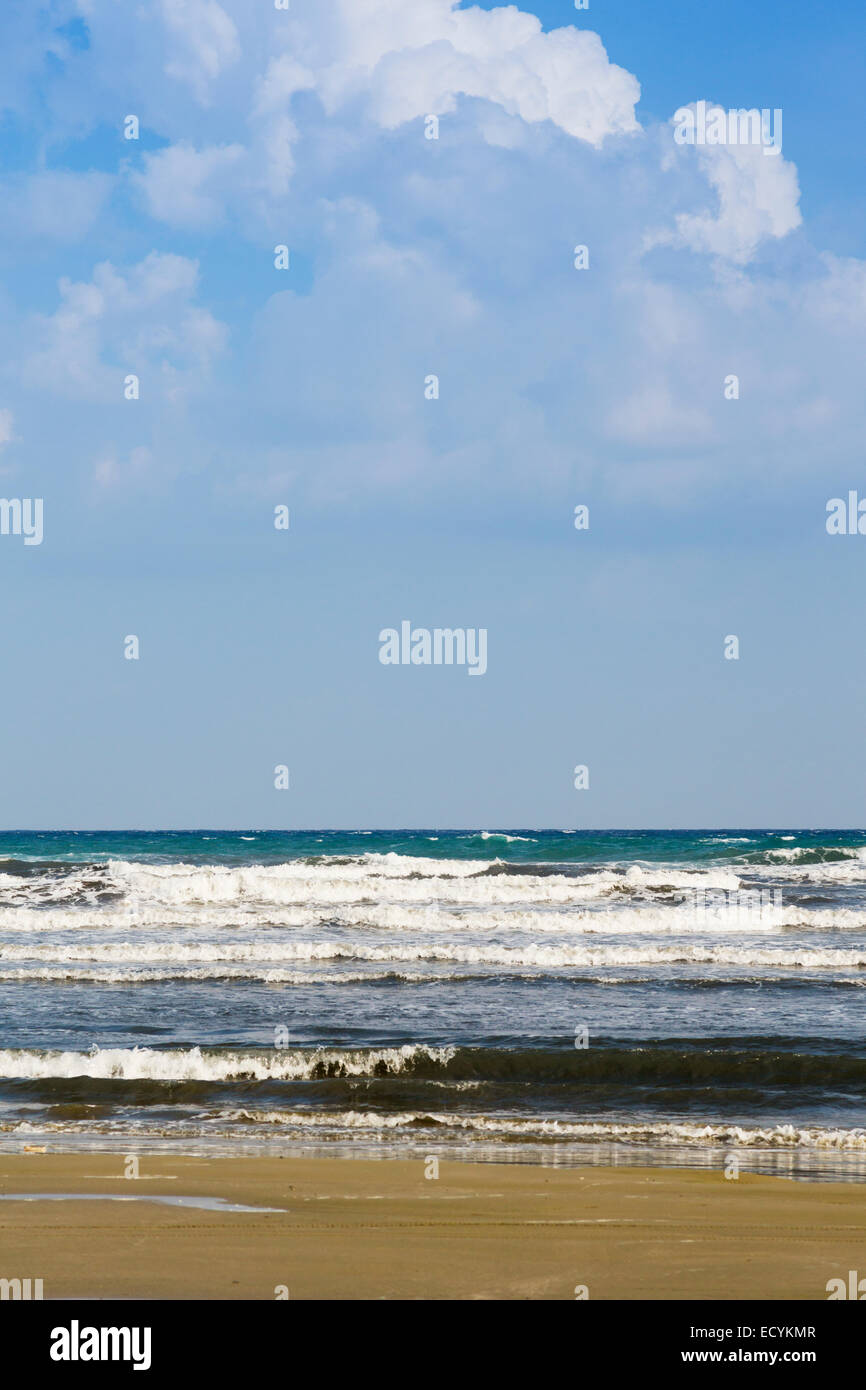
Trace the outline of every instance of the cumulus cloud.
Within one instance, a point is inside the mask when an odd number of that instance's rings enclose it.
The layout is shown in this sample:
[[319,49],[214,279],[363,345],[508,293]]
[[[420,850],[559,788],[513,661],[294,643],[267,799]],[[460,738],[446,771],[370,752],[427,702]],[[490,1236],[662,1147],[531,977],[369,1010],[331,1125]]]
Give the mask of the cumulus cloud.
[[742,264],[750,260],[763,240],[783,237],[801,225],[802,219],[799,209],[799,188],[796,167],[783,158],[765,158],[760,148],[734,145],[699,148],[698,157],[709,183],[717,195],[717,211],[694,214],[680,213],[676,219],[678,238],[683,245]]
[[[695,212],[679,212],[675,218],[675,229],[661,230],[648,240],[657,244],[667,242],[743,265],[752,259],[761,243],[767,240],[783,238],[802,224],[799,202],[800,192],[796,166],[784,158],[780,151],[757,143],[682,144],[678,149],[679,162],[695,161],[714,196],[714,205]],[[673,145],[664,162],[669,165],[674,158]],[[708,110],[721,110],[710,103],[706,104]]]
[[[196,391],[201,407],[183,443],[184,460],[228,494],[241,472],[249,494],[281,480],[309,499],[389,497],[402,504],[465,493],[526,501],[575,486],[664,500],[704,495],[761,459],[761,477],[803,477],[857,451],[866,424],[857,365],[866,350],[866,270],[862,261],[822,257],[801,238],[795,278],[778,250],[800,225],[796,167],[749,146],[676,146],[669,125],[636,135],[637,83],[587,30],[542,31],[537,19],[516,9],[457,10],[451,0],[328,0],[284,13],[227,0],[198,34],[191,7],[128,12],[119,30],[113,2],[89,0],[96,118],[103,114],[130,23],[142,38],[123,77],[160,97],[142,127],[171,142],[159,151],[122,149],[133,189],[129,225],[166,248],[127,267],[94,256],[96,270],[63,280],[56,311],[23,324],[18,354],[7,326],[3,358],[23,361],[18,379],[86,400],[116,401],[124,373],[142,370],[143,401],[174,402]],[[106,447],[101,434],[87,439],[86,466],[102,488],[120,491],[163,467],[167,450],[150,439],[151,459],[131,453],[138,440]],[[208,233],[209,279],[232,308],[214,314],[191,259],[173,254],[178,232]],[[443,113],[440,142],[426,141],[417,117]],[[291,271],[274,270],[273,245],[291,245]],[[722,387],[729,372],[741,378],[740,400],[726,403]],[[225,267],[240,250],[244,260],[243,294]],[[227,343],[226,314],[233,315],[231,373],[219,371]],[[590,246],[590,270],[573,268],[574,244]],[[440,377],[440,398],[426,401],[422,383],[431,372]],[[112,89],[114,110],[136,109],[131,104]],[[828,423],[833,424],[834,460],[825,446]]]
[[333,111],[358,93],[369,92],[374,119],[389,129],[421,115],[453,111],[460,95],[482,98],[531,123],[549,120],[574,137],[597,146],[608,136],[637,130],[634,108],[641,92],[636,77],[610,62],[598,34],[569,27],[544,34],[539,19],[512,6],[486,11],[475,7],[457,11],[454,0],[420,0],[409,7],[400,0],[338,0],[321,8],[321,18],[331,21],[317,46],[317,85],[327,110]]
[[[637,79],[610,61],[597,34],[568,27],[544,34],[538,19],[511,6],[491,11],[455,9],[456,0],[398,0],[326,0],[298,16],[280,18],[270,38],[287,49],[270,57],[262,71],[247,59],[240,88],[233,89],[228,101],[245,101],[237,110],[236,130],[246,130],[243,140],[195,149],[186,136],[146,159],[144,172],[135,176],[152,215],[175,226],[195,227],[218,221],[229,203],[249,205],[250,196],[286,197],[297,160],[297,147],[306,134],[297,125],[293,104],[299,93],[314,93],[331,120],[356,122],[355,107],[360,102],[374,128],[391,131],[423,115],[454,113],[462,96],[484,101],[490,109],[529,125],[545,122],[596,148],[608,137],[636,132]],[[234,20],[225,8],[199,0],[177,7],[165,0],[161,10],[167,50],[174,55],[181,40],[184,58],[171,57],[168,70],[191,83],[199,101],[211,100],[217,79],[244,54],[243,35],[254,25],[248,7],[236,6]],[[479,119],[480,136],[496,144],[516,144],[516,137],[482,115]]]
[[95,266],[92,281],[74,282],[64,278],[59,282],[60,304],[52,315],[34,317],[26,332],[32,344],[21,365],[21,377],[27,384],[85,399],[117,399],[125,374],[144,375],[148,372],[169,391],[176,391],[185,377],[187,385],[203,385],[209,365],[227,344],[227,330],[207,310],[191,302],[197,283],[197,264],[185,257],[154,252],[124,273],[108,261]]

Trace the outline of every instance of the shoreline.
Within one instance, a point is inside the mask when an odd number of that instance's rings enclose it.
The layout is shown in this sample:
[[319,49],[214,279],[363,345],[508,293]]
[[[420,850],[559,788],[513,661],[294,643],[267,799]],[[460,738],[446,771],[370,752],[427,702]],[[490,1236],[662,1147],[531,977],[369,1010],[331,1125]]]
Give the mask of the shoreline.
[[[606,1140],[558,1148],[525,1142],[501,1147],[445,1144],[439,1138],[430,1148],[440,1162],[582,1172],[595,1169],[720,1173],[731,1156],[737,1157],[741,1175],[786,1179],[795,1182],[866,1186],[866,1152],[800,1147],[738,1148],[735,1142],[703,1148],[684,1144],[631,1145]],[[131,1152],[146,1160],[169,1159],[233,1160],[264,1159],[285,1161],[314,1160],[416,1164],[429,1156],[426,1146],[378,1145],[358,1133],[342,1142],[305,1142],[294,1139],[278,1145],[263,1139],[245,1142],[217,1139],[167,1140],[128,1133],[124,1136],[91,1135],[81,1142],[65,1144],[41,1133],[26,1141],[0,1143],[0,1160],[39,1154],[73,1159],[96,1155],[119,1162]]]
[[[430,1160],[344,1158],[137,1156],[138,1177],[123,1177],[137,1165],[118,1153],[0,1153],[0,1278],[42,1279],[45,1298],[219,1299],[573,1299],[584,1286],[590,1299],[738,1299],[827,1300],[827,1281],[866,1267],[866,1214],[860,1185],[751,1175],[727,1181],[720,1171],[630,1167],[553,1168],[525,1164],[440,1160],[435,1178]],[[213,1198],[253,1211],[213,1208]]]

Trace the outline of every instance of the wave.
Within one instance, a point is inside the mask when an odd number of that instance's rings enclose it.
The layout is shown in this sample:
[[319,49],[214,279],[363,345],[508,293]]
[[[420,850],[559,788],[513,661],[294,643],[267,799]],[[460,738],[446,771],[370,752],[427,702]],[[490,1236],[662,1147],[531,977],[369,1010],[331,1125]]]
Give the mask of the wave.
[[471,875],[418,874],[383,877],[372,875],[306,877],[263,870],[201,870],[171,878],[146,879],[137,874],[113,875],[112,883],[123,887],[128,898],[158,903],[176,904],[204,904],[353,905],[368,899],[385,899],[393,903],[419,904],[431,902],[477,905],[511,903],[576,904],[618,892],[633,894],[640,891],[673,892],[681,888],[736,889],[741,881],[732,872],[652,872],[633,866],[623,874],[608,870],[579,877],[551,873],[519,875],[492,873],[486,868]]
[[[687,866],[634,864],[597,866],[589,869],[579,865],[515,865],[499,860],[444,860],[405,856],[368,854],[351,859],[325,860],[314,865],[304,861],[290,861],[277,865],[236,868],[216,865],[198,866],[187,864],[159,866],[112,860],[107,867],[111,879],[120,885],[174,895],[219,893],[234,897],[269,895],[293,884],[359,882],[380,879],[400,881],[425,879],[437,881],[488,879],[491,875],[513,873],[515,869],[531,878],[549,878],[553,868],[563,887],[573,889],[591,884],[662,887],[709,887],[735,889],[740,885],[737,873],[728,866]],[[459,891],[471,891],[471,883],[462,883]],[[388,891],[398,891],[396,883]]]
[[574,967],[703,964],[789,969],[848,970],[866,967],[866,950],[807,947],[765,950],[758,947],[683,943],[667,945],[589,945],[571,944],[543,945],[532,943],[516,946],[395,942],[387,947],[331,940],[264,943],[257,941],[224,943],[130,942],[117,943],[0,945],[0,960],[69,963],[73,962],[140,963],[228,962],[355,961],[400,962],[426,961],[509,966]]
[[243,866],[110,860],[103,864],[25,864],[0,874],[0,909],[7,912],[34,905],[44,912],[55,902],[59,909],[90,906],[101,910],[121,903],[126,910],[143,914],[223,907],[250,913],[268,907],[285,911],[361,906],[371,903],[422,907],[433,902],[452,907],[589,906],[607,900],[682,902],[701,890],[735,892],[770,878],[776,882],[857,885],[866,883],[866,849],[842,846],[818,848],[795,846],[743,853],[734,864],[702,865],[631,863],[515,863],[500,859],[435,859],[394,853],[309,857],[276,864]]
[[696,869],[636,865],[588,869],[565,865],[514,865],[499,861],[444,861],[372,855],[319,863],[293,861],[285,864],[236,868],[219,865],[159,865],[114,861],[83,873],[25,878],[0,875],[0,910],[6,914],[34,906],[45,912],[54,903],[63,910],[77,906],[102,909],[120,901],[124,911],[142,913],[173,912],[221,906],[246,913],[269,907],[283,910],[349,907],[378,902],[421,906],[434,902],[454,906],[579,906],[615,897],[662,899],[698,890],[737,890],[741,879],[730,868]]
[[287,1048],[256,1052],[208,1052],[196,1047],[189,1049],[93,1049],[87,1053],[26,1050],[0,1050],[0,1076],[7,1079],[78,1078],[166,1081],[253,1081],[298,1080],[325,1077],[350,1077],[393,1076],[420,1069],[422,1063],[442,1068],[454,1054],[454,1048],[432,1048],[418,1044],[395,1047],[349,1050],[317,1049],[306,1052]]
[[286,860],[276,864],[237,866],[215,864],[203,865],[184,862],[157,864],[123,860],[109,860],[105,866],[112,876],[119,879],[143,884],[151,881],[195,879],[199,876],[214,877],[246,889],[260,885],[294,879],[328,879],[334,877],[334,869],[340,869],[338,877],[359,879],[371,877],[404,878],[416,875],[451,878],[471,876],[486,868],[491,861],[486,859],[449,859],[407,855],[394,852],[380,853],[369,852],[359,855],[318,855]]
[[231,904],[191,905],[168,908],[158,905],[66,909],[54,908],[0,907],[0,934],[94,933],[108,937],[111,933],[232,931],[238,933],[341,928],[408,933],[446,932],[459,936],[501,933],[640,936],[646,934],[693,936],[719,932],[772,932],[794,927],[818,932],[866,930],[866,908],[810,907],[801,902],[773,903],[767,891],[763,899],[743,893],[715,905],[708,897],[698,905],[688,902],[631,902],[627,907],[615,900],[590,903],[515,904],[504,899],[494,904],[415,904],[379,902],[335,904],[329,907],[289,908],[266,905],[240,908]]
[[94,862],[51,860],[37,858],[0,858],[0,877],[23,877],[46,876],[52,874],[63,876],[91,872],[101,867]]
[[508,932],[619,935],[667,934],[691,936],[716,932],[769,932],[791,927],[821,931],[866,930],[866,908],[810,907],[801,902],[773,903],[767,890],[762,898],[744,892],[715,904],[709,897],[699,902],[618,902],[522,904],[503,899],[494,904],[429,904],[374,902],[302,908],[250,905],[248,911],[230,904],[192,905],[168,908],[158,905],[66,909],[52,908],[0,907],[0,934],[94,932],[101,936],[119,932],[231,930],[235,931],[314,930],[331,927],[406,932],[448,932],[459,936]]
[[255,1123],[304,1129],[376,1130],[424,1128],[469,1132],[472,1136],[560,1139],[576,1143],[607,1143],[655,1146],[676,1145],[726,1148],[765,1148],[866,1151],[866,1129],[799,1127],[788,1124],[764,1127],[676,1122],[615,1123],[494,1117],[430,1112],[406,1112],[396,1115],[354,1111],[315,1113],[304,1111],[261,1111],[237,1110],[225,1118]]
[[830,1154],[858,1156],[866,1149],[866,1131],[859,1128],[784,1125],[750,1126],[745,1124],[663,1121],[641,1123],[500,1117],[419,1109],[392,1114],[352,1109],[323,1111],[236,1108],[210,1118],[204,1123],[183,1119],[169,1127],[91,1118],[81,1121],[51,1119],[0,1121],[0,1134],[23,1138],[57,1136],[60,1143],[72,1136],[136,1142],[206,1140],[209,1153],[220,1137],[247,1144],[255,1140],[259,1129],[272,1137],[339,1142],[350,1134],[354,1146],[365,1137],[379,1141],[387,1134],[421,1144],[425,1154],[429,1145],[502,1143],[519,1145],[608,1146],[647,1150],[647,1156],[691,1150],[696,1154],[717,1155],[737,1150],[768,1151],[811,1159]]
[[[303,986],[324,984],[341,985],[376,983],[431,984],[440,980],[455,983],[499,978],[491,973],[456,973],[432,974],[428,971],[409,972],[388,970],[344,971],[335,965],[326,971],[293,970],[237,966],[214,969],[207,966],[154,969],[149,967],[115,968],[108,967],[82,968],[63,967],[21,968],[14,970],[0,970],[0,983],[45,983],[50,984],[81,983],[101,985],[126,984],[250,982]],[[541,978],[532,974],[528,979]]]
[[354,1146],[365,1138],[380,1140],[387,1134],[422,1144],[425,1154],[429,1145],[502,1143],[598,1147],[605,1146],[645,1149],[649,1156],[687,1150],[708,1155],[743,1150],[796,1154],[806,1159],[832,1154],[858,1156],[866,1150],[866,1133],[863,1129],[785,1124],[763,1126],[714,1122],[702,1123],[683,1120],[631,1122],[549,1119],[448,1113],[436,1110],[411,1110],[393,1114],[351,1109],[321,1111],[236,1108],[208,1118],[205,1122],[181,1118],[170,1127],[88,1117],[84,1119],[0,1120],[0,1134],[21,1138],[57,1136],[60,1142],[72,1136],[130,1141],[205,1140],[211,1152],[214,1140],[255,1141],[258,1128],[271,1137],[322,1140],[335,1143],[350,1135]]
[[462,837],[468,839],[479,838],[485,841],[490,840],[502,840],[509,843],[518,842],[537,843],[537,838],[533,837],[510,834],[503,832],[491,832],[484,830],[473,835]]
[[[444,986],[483,982],[495,984],[503,979],[503,967],[480,967],[475,970],[346,970],[336,961],[324,971],[277,968],[252,964],[244,966],[168,966],[160,969],[145,966],[76,968],[71,966],[27,967],[0,971],[0,984],[89,984],[96,985],[173,983],[210,984],[237,982],[293,986],[329,985],[339,987],[358,984]],[[691,974],[639,975],[576,973],[569,967],[512,967],[505,978],[513,982],[542,984],[556,980],[567,984],[612,987],[642,987],[657,984],[665,988],[683,987],[691,990],[740,988],[766,985],[766,975],[732,975],[703,976]],[[866,988],[866,976],[836,975],[831,978],[798,973],[789,977],[773,979],[774,988]]]
[[729,844],[754,843],[754,837],[736,836],[734,837],[722,836],[701,837],[699,843],[704,844]]
[[857,861],[862,865],[866,865],[866,847],[825,846],[795,846],[788,848],[773,848],[751,852],[746,855],[747,861],[759,864],[832,864],[847,861]]
[[[331,916],[332,923],[351,927],[424,932],[448,932],[456,935],[512,932],[605,935],[640,935],[646,933],[689,935],[720,931],[771,931],[797,923],[828,927],[836,913],[810,914],[794,907],[731,905],[701,907],[699,911],[690,905],[671,905],[660,908],[653,904],[626,907],[610,906],[529,909],[502,904],[494,911],[477,908],[457,911],[434,907],[411,907],[379,904],[374,907],[339,909]],[[850,911],[851,926],[866,926],[866,913]]]
[[[0,1077],[7,1079],[89,1078],[103,1080],[242,1082],[356,1078],[371,1079],[406,1077],[433,1081],[563,1085],[607,1083],[616,1086],[697,1086],[737,1084],[749,1087],[827,1087],[866,1088],[866,1057],[850,1052],[804,1051],[765,1045],[741,1046],[736,1039],[721,1047],[717,1039],[694,1039],[684,1045],[661,1041],[653,1046],[604,1043],[580,1050],[572,1046],[527,1048],[433,1046],[426,1044],[352,1048],[185,1049],[115,1048],[57,1052],[32,1049],[0,1050]],[[797,1041],[797,1049],[816,1045],[809,1039]]]
[[745,856],[739,870],[751,879],[771,879],[792,884],[809,883],[844,886],[866,886],[866,849],[816,849],[802,848],[770,850],[753,856]]

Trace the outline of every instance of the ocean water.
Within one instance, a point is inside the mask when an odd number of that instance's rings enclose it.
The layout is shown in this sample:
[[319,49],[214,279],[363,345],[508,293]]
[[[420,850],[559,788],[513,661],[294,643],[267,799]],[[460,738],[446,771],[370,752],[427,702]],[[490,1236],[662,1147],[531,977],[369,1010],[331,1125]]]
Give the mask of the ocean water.
[[636,1162],[723,1167],[735,1155],[741,1169],[823,1179],[866,1179],[866,831],[735,830],[678,832],[486,831],[337,832],[7,833],[0,835],[0,1148],[336,1154],[462,1157],[561,1164]]

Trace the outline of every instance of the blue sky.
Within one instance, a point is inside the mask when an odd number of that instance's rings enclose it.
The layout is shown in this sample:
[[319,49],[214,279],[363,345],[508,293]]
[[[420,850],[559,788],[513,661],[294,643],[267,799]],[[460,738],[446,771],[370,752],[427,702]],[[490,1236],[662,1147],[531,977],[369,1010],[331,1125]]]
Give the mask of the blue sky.
[[[480,9],[437,0],[293,0],[289,15],[238,0],[151,0],[132,9],[101,0],[35,5],[11,2],[0,20],[0,182],[0,490],[6,498],[44,498],[44,543],[0,535],[7,730],[0,814],[3,827],[856,825],[862,821],[864,655],[857,631],[866,539],[826,535],[826,501],[866,485],[863,467],[866,225],[860,120],[865,22],[861,7],[734,3],[695,10],[614,0],[579,12],[562,4]],[[695,101],[783,110],[783,152],[675,144],[673,111]],[[489,671],[380,665],[378,633],[407,619],[421,627],[486,627]],[[275,505],[291,507],[290,531],[273,529]],[[573,789],[575,764],[590,766],[590,789]],[[273,789],[275,765],[290,766],[290,790]],[[588,532],[571,524],[577,503],[591,507]],[[275,245],[291,247],[289,271],[274,269]],[[740,636],[740,660],[723,659],[726,635]],[[589,246],[590,269],[574,270],[574,245]],[[126,635],[140,637],[140,660],[123,659]],[[122,138],[127,114],[139,116],[140,139]],[[439,114],[439,140],[424,139],[427,114]],[[140,399],[123,398],[127,374],[139,376]],[[424,399],[427,374],[440,377],[439,400]],[[739,400],[724,399],[728,374],[740,377]]]

